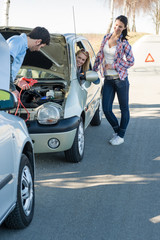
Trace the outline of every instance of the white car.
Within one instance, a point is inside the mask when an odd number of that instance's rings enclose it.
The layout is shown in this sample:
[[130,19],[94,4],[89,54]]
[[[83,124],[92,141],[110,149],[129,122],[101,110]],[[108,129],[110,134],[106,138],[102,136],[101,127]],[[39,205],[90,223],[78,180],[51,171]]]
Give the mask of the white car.
[[[32,220],[34,212],[34,160],[33,146],[30,136],[29,138],[28,130],[25,123],[23,119],[8,113],[7,110],[15,108],[15,99],[12,93],[5,90],[0,89],[0,225],[4,223],[7,227],[17,229],[23,228],[29,225]],[[0,59],[2,60],[2,54],[4,57],[5,61],[2,61],[0,67],[0,79],[9,83],[8,75],[4,70],[8,69],[9,74],[9,57],[6,56],[10,53],[7,49],[7,45],[3,37],[0,34]]]
[[[34,144],[34,153],[52,153],[64,151],[65,153],[66,160],[75,163],[80,162],[83,158],[85,147],[85,130],[89,124],[98,126],[101,124],[102,114],[101,99],[102,79],[101,74],[93,71],[93,66],[95,59],[95,53],[89,41],[82,36],[71,34],[50,34],[51,40],[50,45],[45,47],[39,51],[31,52],[28,50],[22,65],[17,77],[24,77],[36,83],[28,90],[21,92],[21,102],[25,108],[21,107],[18,111],[18,113],[26,122],[30,136]],[[83,79],[77,74],[76,53],[78,49],[84,49],[89,52],[90,60],[90,66]],[[0,31],[5,39],[16,34],[18,35],[23,32],[28,33],[32,30],[31,29],[11,27],[0,27]]]

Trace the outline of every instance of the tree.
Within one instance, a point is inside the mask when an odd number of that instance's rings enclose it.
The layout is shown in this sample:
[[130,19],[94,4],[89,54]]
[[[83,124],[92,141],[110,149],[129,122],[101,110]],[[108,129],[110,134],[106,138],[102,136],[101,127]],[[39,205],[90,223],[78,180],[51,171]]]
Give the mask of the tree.
[[110,33],[113,23],[113,19],[114,9],[114,0],[110,0],[110,21],[108,26],[107,33]]
[[135,0],[133,0],[131,4],[132,4],[132,8],[131,6],[132,10],[132,31],[135,32],[136,32],[136,27],[135,20],[135,16],[137,1]]
[[155,23],[156,34],[159,34],[160,24],[160,0],[157,0],[153,2],[151,7],[151,11],[152,10],[150,14],[152,18],[154,25]]
[[124,0],[123,7],[123,15],[125,15],[127,6],[127,0]]
[[[147,12],[150,11],[151,13],[151,7],[154,3],[158,1],[159,2],[160,0],[128,0],[119,0],[121,1],[117,1],[116,7],[122,7],[122,3],[123,5],[123,14],[127,16],[128,18],[132,20],[131,28],[130,29],[135,32],[136,30],[136,15],[143,11],[143,12]],[[157,7],[156,5],[155,10]]]
[[[110,11],[110,19],[107,31],[107,33],[110,33],[113,23],[114,11],[115,7],[118,7],[119,9],[119,6],[123,6],[122,5],[124,1],[124,0],[118,0],[120,1],[114,0],[109,0],[109,3],[110,7],[109,5]],[[105,1],[106,3],[106,0]],[[128,0],[125,0],[126,1]]]
[[[117,9],[121,10],[122,14],[127,16],[128,20],[129,20],[128,27],[129,30],[136,31],[136,16],[143,11],[145,13],[149,12],[149,13],[152,17],[152,19],[155,25],[156,30],[156,34],[159,34],[160,22],[160,0],[105,0],[105,2],[108,1],[110,5],[110,21],[108,27],[107,32],[110,32],[112,27],[113,23],[114,10]],[[131,18],[131,22],[130,20]],[[130,26],[131,24],[131,28]]]
[[10,4],[10,0],[4,0],[5,8],[5,25],[8,26],[9,20],[9,10]]
[[155,25],[156,30],[156,34],[159,34],[160,22],[160,0],[143,0],[139,1],[137,0],[136,4],[135,5],[135,12],[138,13],[141,11],[145,12],[143,13],[148,13],[149,11],[149,14],[152,18],[153,22]]

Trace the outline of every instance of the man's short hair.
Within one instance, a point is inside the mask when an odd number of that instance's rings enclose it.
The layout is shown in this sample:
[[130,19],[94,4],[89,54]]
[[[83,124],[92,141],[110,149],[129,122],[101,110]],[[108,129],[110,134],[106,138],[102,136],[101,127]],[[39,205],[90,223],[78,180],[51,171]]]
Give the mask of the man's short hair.
[[50,41],[50,35],[47,29],[43,27],[36,27],[27,35],[32,39],[42,39],[41,45],[42,44],[44,44],[49,45]]

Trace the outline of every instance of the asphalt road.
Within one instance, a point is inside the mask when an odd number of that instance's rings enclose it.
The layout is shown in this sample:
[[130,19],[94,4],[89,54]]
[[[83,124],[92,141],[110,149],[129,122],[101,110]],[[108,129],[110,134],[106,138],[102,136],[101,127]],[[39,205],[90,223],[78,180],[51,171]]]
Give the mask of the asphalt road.
[[[35,240],[160,240],[160,72],[150,72],[138,73],[130,72],[130,103],[131,117],[125,139],[125,143],[119,146],[111,146],[108,142],[112,134],[112,129],[104,118],[100,127],[89,127],[86,132],[86,146],[84,160],[78,164],[73,164],[65,162],[63,153],[36,155],[36,202],[34,219],[29,227],[20,231],[16,231],[10,230],[0,227],[0,240],[20,240],[24,239]],[[117,114],[120,114],[116,100],[114,108]]]

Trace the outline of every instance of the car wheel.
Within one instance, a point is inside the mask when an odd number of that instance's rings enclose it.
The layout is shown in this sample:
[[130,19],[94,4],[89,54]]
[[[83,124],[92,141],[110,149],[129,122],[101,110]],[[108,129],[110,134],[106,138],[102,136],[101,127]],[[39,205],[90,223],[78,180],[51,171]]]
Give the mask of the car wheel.
[[92,126],[99,126],[101,124],[102,118],[102,101],[100,100],[99,106],[94,115],[90,123]]
[[34,181],[33,168],[32,168],[27,156],[23,154],[22,153],[21,161],[19,169],[18,183],[17,190],[17,200],[15,208],[11,213],[5,220],[5,224],[8,228],[19,229],[23,228],[29,225],[32,220],[34,211]]
[[65,156],[67,161],[76,163],[81,161],[83,158],[85,145],[84,136],[84,127],[82,118],[81,118],[78,126],[75,138],[72,146],[70,150],[65,151]]

